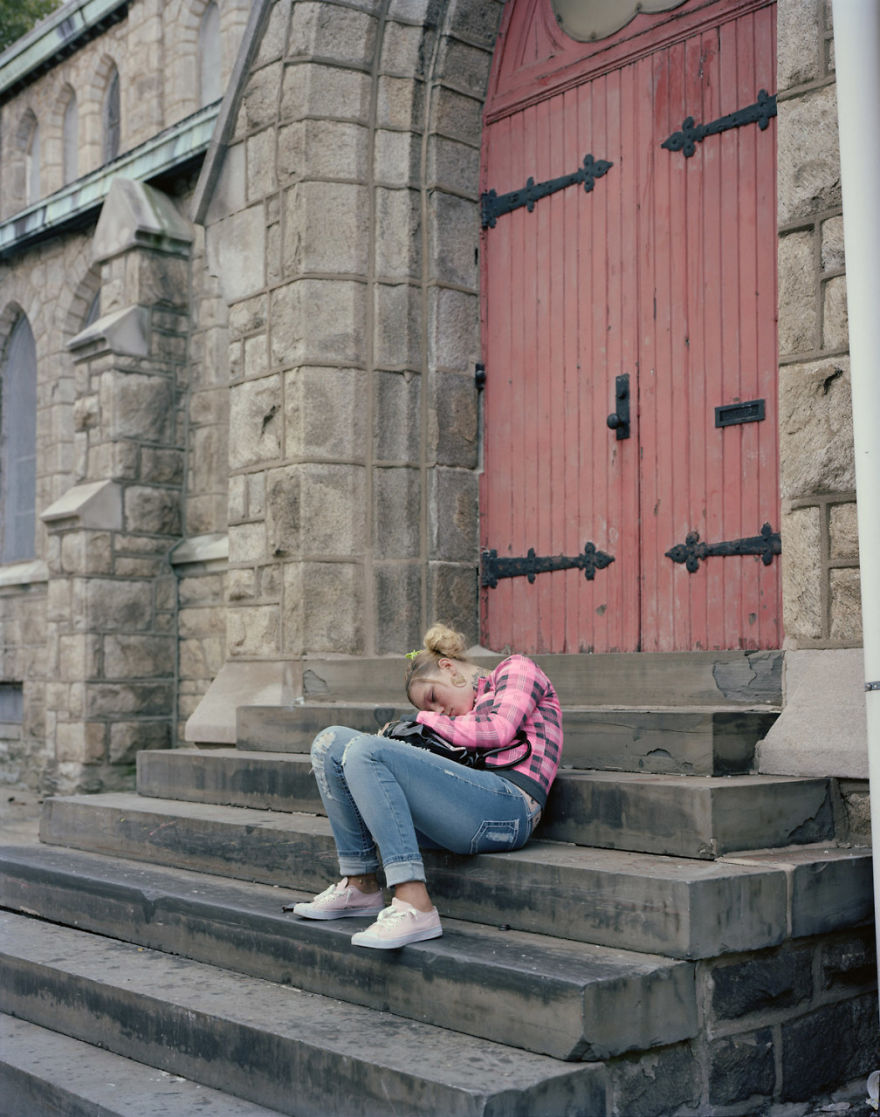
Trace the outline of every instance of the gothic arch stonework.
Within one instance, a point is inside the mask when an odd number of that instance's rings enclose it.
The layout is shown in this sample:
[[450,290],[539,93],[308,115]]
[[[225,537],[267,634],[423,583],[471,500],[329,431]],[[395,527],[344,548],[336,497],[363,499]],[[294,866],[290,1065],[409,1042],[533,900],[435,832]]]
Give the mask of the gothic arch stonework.
[[[167,37],[170,63],[167,69],[167,98],[169,119],[187,115],[199,109],[199,34],[202,20],[211,0],[180,0],[171,7]],[[248,6],[245,0],[214,0],[220,14],[220,57],[219,62],[224,88],[228,81],[234,61],[236,47],[240,41],[243,24],[247,20]]]
[[114,73],[119,75],[120,109],[120,151],[124,150],[126,141],[126,82],[116,58],[105,52],[100,58],[95,66],[87,86],[82,90],[81,107],[81,125],[83,136],[83,145],[88,152],[85,161],[87,165],[99,165],[103,160],[105,118],[104,117],[105,101]]
[[34,325],[37,320],[41,309],[39,303],[32,294],[28,295],[21,291],[7,291],[3,308],[0,312],[0,360],[5,352],[11,334],[20,316],[24,315],[28,320],[35,335],[38,347],[38,358],[40,355],[40,340],[38,327]]
[[[229,541],[233,582],[269,561],[280,568],[278,607],[268,608],[238,597],[227,610],[227,645],[232,656],[245,659],[326,651],[359,654],[411,647],[437,610],[476,636],[478,428],[474,365],[479,356],[478,185],[482,106],[501,4],[465,0],[433,5],[386,3],[377,15],[327,0],[320,4],[267,4],[266,27],[240,88],[226,93],[232,113],[219,186],[202,204],[211,270],[223,280],[233,328],[231,343],[231,494],[252,489],[258,475],[266,493],[264,552],[245,504],[232,499]],[[310,401],[321,398],[336,416],[333,432],[318,427]],[[344,611],[327,605],[342,598],[351,603]],[[297,492],[297,515],[290,514],[291,492]],[[213,175],[209,157],[202,181]]]
[[3,215],[8,216],[25,206],[28,201],[28,154],[35,134],[39,128],[39,121],[36,113],[30,105],[26,105],[19,113],[17,120],[9,137],[9,166],[4,175],[8,193],[2,202]]

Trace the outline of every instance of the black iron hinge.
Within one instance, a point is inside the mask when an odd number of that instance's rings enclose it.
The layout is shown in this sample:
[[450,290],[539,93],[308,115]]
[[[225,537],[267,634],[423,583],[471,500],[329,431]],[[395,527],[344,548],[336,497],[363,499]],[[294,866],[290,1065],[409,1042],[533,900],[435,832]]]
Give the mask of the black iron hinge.
[[781,554],[781,539],[779,533],[773,531],[769,523],[765,523],[762,527],[760,535],[741,539],[710,544],[700,541],[699,532],[692,532],[687,535],[684,544],[677,544],[664,553],[675,563],[683,564],[690,573],[698,571],[700,559],[704,561],[710,557],[725,557],[741,555],[759,555],[764,565],[770,565],[775,555]]
[[534,549],[530,548],[525,557],[499,558],[496,550],[483,550],[481,557],[481,586],[495,588],[500,579],[524,576],[533,584],[537,574],[572,569],[582,569],[586,579],[592,581],[597,570],[604,569],[614,561],[614,557],[598,550],[593,542],[587,542],[582,553],[575,556],[536,556]]
[[762,88],[755,103],[706,124],[695,124],[693,117],[688,117],[683,121],[681,131],[673,132],[660,146],[674,152],[682,151],[686,159],[693,156],[696,150],[695,144],[701,142],[708,136],[751,123],[757,123],[761,130],[766,130],[770,119],[777,115],[776,95],[770,95]]
[[483,193],[481,197],[481,206],[482,228],[494,228],[498,217],[525,206],[529,212],[533,212],[536,201],[576,183],[582,184],[586,193],[593,191],[595,180],[605,175],[614,164],[604,160],[596,160],[590,152],[584,158],[582,167],[572,173],[536,184],[531,176],[523,188],[500,195],[493,189]]

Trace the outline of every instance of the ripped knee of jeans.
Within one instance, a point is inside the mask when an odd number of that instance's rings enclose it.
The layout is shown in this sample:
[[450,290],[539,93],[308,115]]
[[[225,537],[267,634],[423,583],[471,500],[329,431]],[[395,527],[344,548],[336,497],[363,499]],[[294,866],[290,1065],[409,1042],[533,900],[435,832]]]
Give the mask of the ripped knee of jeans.
[[366,735],[361,734],[352,737],[347,743],[342,754],[341,762],[343,769],[351,754],[352,748],[359,749],[364,741],[370,738]]
[[330,727],[317,734],[312,743],[311,750],[313,756],[317,755],[323,757],[335,741],[335,736],[334,727]]
[[326,759],[329,752],[336,740],[335,730],[331,727],[320,732],[314,739],[310,750],[311,754],[312,767],[322,798],[333,798],[329,785],[325,768]]

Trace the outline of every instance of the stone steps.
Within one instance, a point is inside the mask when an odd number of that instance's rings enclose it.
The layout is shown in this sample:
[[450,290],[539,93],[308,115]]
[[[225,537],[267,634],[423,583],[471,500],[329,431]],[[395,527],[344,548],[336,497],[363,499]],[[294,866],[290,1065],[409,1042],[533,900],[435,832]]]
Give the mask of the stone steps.
[[[139,793],[67,797],[46,802],[40,847],[0,849],[1,902],[18,914],[1,916],[0,1009],[19,1017],[12,1029],[50,1027],[73,1037],[29,1035],[51,1055],[54,1043],[97,1045],[59,1058],[88,1063],[92,1055],[147,1064],[143,1073],[182,1076],[193,1090],[220,1090],[224,1105],[253,1105],[254,1112],[562,1117],[614,1113],[634,1117],[683,1112],[745,1117],[775,1101],[796,1101],[862,1071],[876,1031],[870,926],[873,911],[870,851],[834,846],[835,781],[745,776],[757,741],[778,713],[780,653],[731,653],[678,655],[538,657],[558,688],[565,709],[566,760],[536,839],[516,853],[469,857],[427,852],[428,877],[443,918],[444,937],[385,954],[351,947],[350,937],[361,921],[314,923],[281,912],[281,904],[314,894],[337,876],[335,850],[310,771],[307,750],[315,733],[335,721],[373,730],[401,713],[398,661],[309,660],[303,664],[304,703],[293,708],[242,708],[240,748],[143,752],[139,759]],[[17,1056],[0,1065],[0,1078],[34,1090],[40,1077],[52,1104],[84,1117],[117,1112],[71,1078],[68,1096],[50,1072],[33,1075]]]
[[554,783],[539,837],[589,846],[695,858],[713,858],[738,850],[750,850],[835,840],[831,780],[746,775],[725,777],[667,776],[635,773],[564,771]]
[[[558,842],[534,840],[519,852],[468,857],[429,851],[425,860],[433,894],[445,916],[552,935],[565,939],[678,958],[698,958],[775,946],[788,935],[817,934],[869,918],[872,910],[870,852],[808,846],[711,861],[578,847]],[[45,843],[315,892],[337,876],[335,851],[327,820],[318,816],[144,798],[130,793],[52,799],[45,806],[40,836]]]
[[34,1117],[62,1114],[66,1117],[158,1117],[159,1113],[179,1117],[201,1113],[215,1117],[277,1117],[279,1111],[249,1102],[121,1056],[29,1022],[0,1013],[0,1108],[8,1117]]
[[279,889],[49,847],[0,850],[0,893],[4,907],[102,935],[358,1004],[563,1060],[594,1060],[692,1038],[698,1025],[693,963],[445,919],[443,937],[388,955],[351,946],[350,936],[370,920],[312,921],[281,913],[282,895]]
[[[734,850],[757,849],[834,840],[831,780],[755,776],[695,777],[562,770],[554,786],[537,836],[581,845],[709,859]],[[138,792],[145,796],[281,811],[323,813],[308,757],[299,753],[244,752],[233,749],[203,750],[143,750],[138,757]]]
[[[729,651],[578,655],[536,655],[532,657],[552,680],[563,706],[611,706],[623,709],[635,704],[651,710],[669,707],[733,707],[778,709],[782,700],[782,651]],[[302,694],[305,702],[332,702],[394,706],[402,703],[403,663],[401,657],[326,658],[311,655],[302,661]],[[503,657],[497,654],[476,654],[472,660],[490,671]]]
[[[577,768],[711,775],[749,772],[753,764],[756,743],[764,738],[781,710],[782,652],[718,651],[714,652],[583,655],[538,655],[534,657],[553,681],[562,705],[566,737],[565,764]],[[399,656],[356,659],[308,657],[302,662],[302,698],[296,705],[239,707],[236,740],[239,748],[258,751],[307,752],[315,734],[334,722],[372,733],[390,719],[413,714],[402,693],[402,666]],[[473,659],[488,671],[503,657],[478,653]]]
[[0,915],[0,1010],[123,1056],[284,1113],[304,1117],[346,1113],[346,1117],[385,1117],[390,1112],[469,1117],[541,1114],[569,1117],[606,1112],[602,1064],[564,1062],[454,1032],[176,956],[60,926],[42,924],[36,936],[32,919],[6,913]]
[[[753,764],[756,744],[766,735],[779,713],[773,709],[733,706],[709,708],[702,706],[648,708],[568,705],[562,709],[565,734],[564,764],[576,768],[668,774],[720,775],[749,772]],[[307,753],[315,735],[329,724],[338,724],[375,734],[386,722],[415,716],[413,708],[405,705],[324,701],[306,703],[289,707],[265,706],[240,707],[237,719],[237,747],[241,750]]]

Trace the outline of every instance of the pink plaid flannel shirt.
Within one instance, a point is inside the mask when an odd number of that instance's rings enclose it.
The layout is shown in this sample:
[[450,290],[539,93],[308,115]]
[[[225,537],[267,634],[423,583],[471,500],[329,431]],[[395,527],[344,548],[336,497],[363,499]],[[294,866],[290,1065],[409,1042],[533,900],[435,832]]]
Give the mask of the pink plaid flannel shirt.
[[512,781],[544,805],[561,758],[563,739],[561,709],[557,695],[548,677],[533,661],[523,655],[513,655],[500,663],[488,677],[479,679],[475,707],[469,714],[453,717],[425,711],[418,712],[417,720],[435,730],[452,744],[470,749],[488,749],[510,744],[512,750],[487,759],[486,768],[509,761],[522,752],[523,746],[515,741],[516,733],[523,729],[532,747],[532,754],[520,764],[499,773]]

